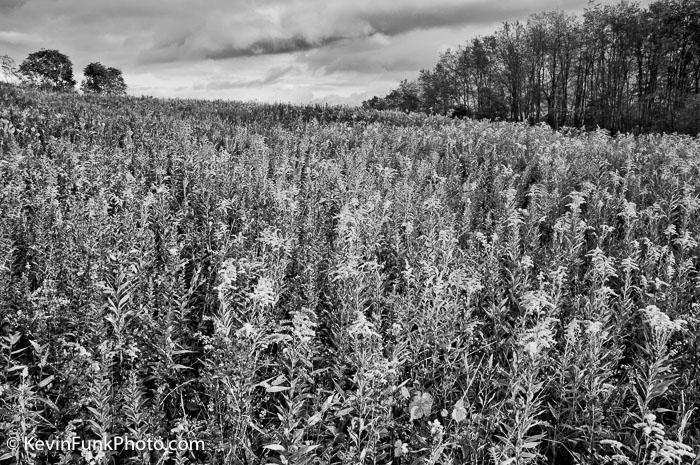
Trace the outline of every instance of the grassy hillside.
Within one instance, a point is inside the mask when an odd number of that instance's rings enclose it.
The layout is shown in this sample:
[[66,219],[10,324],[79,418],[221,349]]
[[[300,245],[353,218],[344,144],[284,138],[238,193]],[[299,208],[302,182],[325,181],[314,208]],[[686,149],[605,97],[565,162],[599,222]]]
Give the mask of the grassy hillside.
[[[0,310],[4,334],[0,356],[0,463],[357,464],[697,463],[700,450],[700,247],[700,139],[675,135],[612,138],[603,132],[580,134],[518,124],[477,122],[339,108],[52,95],[0,87]],[[176,453],[109,451],[102,455],[8,449],[7,437],[129,436],[133,438],[204,439],[206,450]]]

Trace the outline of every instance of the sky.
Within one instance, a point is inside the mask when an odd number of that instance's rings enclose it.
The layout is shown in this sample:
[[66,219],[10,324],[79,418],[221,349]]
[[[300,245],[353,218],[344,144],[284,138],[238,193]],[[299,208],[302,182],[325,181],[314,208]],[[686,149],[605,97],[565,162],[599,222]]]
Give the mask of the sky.
[[[72,59],[77,80],[81,79],[81,70],[92,60],[121,69],[131,95],[264,101],[269,102],[319,102],[356,104],[374,95],[384,95],[404,78],[413,79],[420,69],[432,67],[441,52],[459,46],[474,37],[491,33],[504,21],[523,20],[530,14],[546,10],[561,10],[573,13],[582,13],[589,0],[154,0],[0,0],[0,55],[9,55],[19,64],[29,53],[43,48],[60,50]],[[603,5],[615,0],[599,0]]]

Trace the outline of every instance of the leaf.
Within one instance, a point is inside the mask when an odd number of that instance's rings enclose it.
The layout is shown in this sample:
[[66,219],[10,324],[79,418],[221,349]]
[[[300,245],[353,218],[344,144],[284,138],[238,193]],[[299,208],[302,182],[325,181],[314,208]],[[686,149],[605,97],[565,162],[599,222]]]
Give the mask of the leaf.
[[280,452],[285,452],[286,450],[287,449],[283,446],[279,444],[271,444],[263,446],[264,449],[267,449]]
[[277,386],[283,383],[286,379],[287,378],[283,375],[280,375],[276,377],[271,383],[273,386]]
[[324,412],[332,405],[334,400],[335,400],[335,395],[331,394],[324,402],[321,408],[321,411]]
[[271,393],[273,393],[285,391],[290,389],[290,387],[280,386],[271,386],[267,388],[266,387],[266,392]]
[[656,397],[662,396],[673,382],[673,379],[666,379],[666,380],[659,382],[653,386],[648,396],[648,399],[652,399]]
[[420,419],[424,417],[428,417],[430,415],[433,403],[433,399],[431,395],[427,392],[423,393],[417,392],[414,396],[409,406],[410,418],[411,420]]
[[184,350],[177,350],[172,352],[174,356],[175,355],[178,355],[194,353],[196,351],[183,349]]
[[335,416],[338,417],[342,417],[348,414],[354,410],[352,409],[354,408],[350,407],[338,411]]
[[34,349],[35,353],[40,354],[42,351],[42,347],[36,341],[30,340],[30,343]]
[[188,370],[193,369],[184,365],[179,364],[175,364],[171,366],[173,367],[171,368],[178,370]]
[[305,446],[301,446],[297,452],[298,455],[304,455],[308,454],[321,446],[319,445],[309,445]]
[[131,297],[131,295],[129,292],[122,297],[121,298],[118,303],[118,308],[120,308],[121,309],[127,302]]
[[38,386],[41,388],[45,387],[53,381],[54,378],[55,380],[55,375],[50,375],[39,383]]
[[451,414],[452,419],[458,423],[464,421],[467,417],[467,412],[464,406],[464,402],[461,398],[455,405]]
[[308,419],[307,424],[310,426],[312,426],[316,424],[321,421],[322,417],[321,412],[317,412],[317,413],[313,415]]

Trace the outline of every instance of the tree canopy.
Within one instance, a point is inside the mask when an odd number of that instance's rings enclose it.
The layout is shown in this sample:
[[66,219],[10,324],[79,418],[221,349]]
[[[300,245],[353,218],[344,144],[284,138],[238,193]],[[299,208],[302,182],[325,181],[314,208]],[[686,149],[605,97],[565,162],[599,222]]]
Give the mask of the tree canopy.
[[83,70],[84,78],[81,84],[81,90],[85,93],[95,93],[113,95],[124,95],[126,92],[126,85],[123,78],[121,70],[111,67],[106,67],[102,64],[98,62],[94,62],[87,65]]
[[629,2],[603,6],[594,4],[579,17],[556,11],[532,15],[526,23],[506,23],[494,34],[476,39],[441,55],[433,68],[422,71],[414,81],[404,81],[384,98],[376,97],[363,103],[364,107],[410,111],[416,108],[427,113],[470,115],[481,118],[536,122],[545,121],[554,127],[567,126],[594,128],[598,126],[615,131],[677,131],[695,134],[700,130],[700,3],[695,0],[657,0],[645,8]]
[[42,50],[32,53],[23,61],[19,68],[19,72],[24,82],[42,89],[58,91],[68,91],[73,89],[76,83],[73,76],[72,62],[68,57],[57,50]]

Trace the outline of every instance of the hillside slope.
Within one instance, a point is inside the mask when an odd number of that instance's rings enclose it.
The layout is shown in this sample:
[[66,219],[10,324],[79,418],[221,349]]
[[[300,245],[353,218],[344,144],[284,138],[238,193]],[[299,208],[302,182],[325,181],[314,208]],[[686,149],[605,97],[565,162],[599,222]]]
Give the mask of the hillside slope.
[[205,449],[164,457],[162,452],[107,451],[117,463],[391,463],[663,463],[664,456],[692,462],[700,443],[699,309],[700,139],[675,135],[610,138],[606,133],[566,134],[546,128],[335,108],[53,95],[2,87],[0,91],[0,310],[5,335],[0,356],[0,462],[9,463],[85,462],[79,453],[8,451],[6,437],[126,436],[204,439]]

